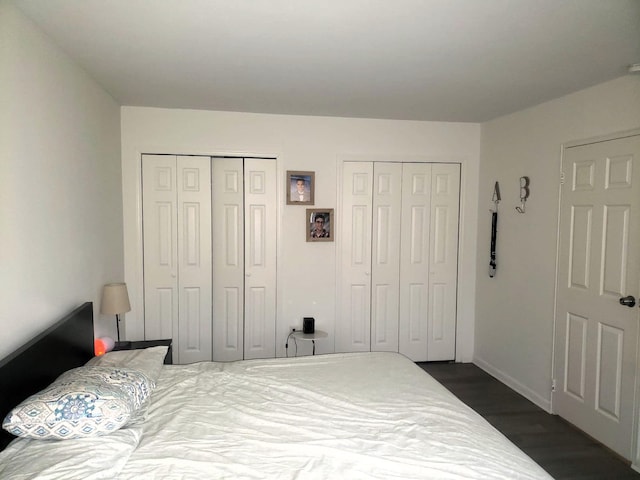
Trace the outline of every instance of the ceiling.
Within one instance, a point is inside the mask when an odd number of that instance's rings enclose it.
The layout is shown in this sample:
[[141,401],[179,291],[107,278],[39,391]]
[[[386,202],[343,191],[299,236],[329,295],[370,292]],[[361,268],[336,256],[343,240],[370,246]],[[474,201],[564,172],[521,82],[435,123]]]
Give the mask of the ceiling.
[[470,122],[483,122],[627,74],[628,65],[640,62],[640,0],[13,0],[15,4],[123,105],[308,115]]

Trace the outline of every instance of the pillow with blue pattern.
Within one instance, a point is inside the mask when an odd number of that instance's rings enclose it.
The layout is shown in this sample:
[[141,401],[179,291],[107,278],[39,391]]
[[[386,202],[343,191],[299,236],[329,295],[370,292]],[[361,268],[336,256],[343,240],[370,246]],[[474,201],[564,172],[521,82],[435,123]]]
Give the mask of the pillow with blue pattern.
[[135,411],[141,408],[148,398],[153,387],[153,382],[140,371],[125,368],[103,367],[88,367],[84,366],[65,372],[48,387],[26,399],[8,413],[1,426],[10,433],[17,436],[35,439],[69,439],[108,434],[119,429],[127,423]]

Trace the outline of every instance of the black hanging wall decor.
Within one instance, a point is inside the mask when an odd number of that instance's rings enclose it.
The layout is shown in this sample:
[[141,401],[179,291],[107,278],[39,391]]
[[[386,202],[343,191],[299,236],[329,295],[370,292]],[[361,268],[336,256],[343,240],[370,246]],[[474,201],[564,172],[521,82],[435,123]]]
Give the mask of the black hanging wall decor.
[[498,217],[498,205],[501,199],[500,190],[498,181],[495,181],[494,190],[492,200],[494,204],[494,208],[491,212],[491,243],[490,252],[489,275],[492,279],[495,275],[497,267],[496,256],[497,225]]

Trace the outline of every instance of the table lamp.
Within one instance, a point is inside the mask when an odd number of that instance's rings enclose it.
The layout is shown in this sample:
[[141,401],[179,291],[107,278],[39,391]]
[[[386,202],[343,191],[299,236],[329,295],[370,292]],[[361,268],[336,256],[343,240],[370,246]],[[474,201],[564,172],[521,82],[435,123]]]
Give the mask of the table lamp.
[[120,315],[131,310],[126,283],[112,283],[104,286],[103,290],[101,306],[100,310],[102,314],[110,314],[116,316],[117,337],[117,341],[116,345],[121,347],[130,342],[121,342],[119,329]]

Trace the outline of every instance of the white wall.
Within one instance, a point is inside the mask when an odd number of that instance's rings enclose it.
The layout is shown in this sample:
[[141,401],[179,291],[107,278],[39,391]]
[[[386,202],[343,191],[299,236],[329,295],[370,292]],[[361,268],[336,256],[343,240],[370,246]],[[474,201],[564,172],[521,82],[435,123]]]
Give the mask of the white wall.
[[285,177],[287,169],[316,171],[315,208],[337,208],[337,178],[342,160],[348,159],[388,160],[393,159],[462,163],[463,178],[460,273],[459,290],[458,359],[470,361],[473,350],[475,260],[476,246],[477,185],[480,125],[430,122],[392,121],[322,117],[270,115],[222,112],[124,107],[122,111],[122,150],[126,279],[132,302],[132,312],[126,315],[127,339],[144,338],[140,217],[140,153],[158,153],[272,156],[278,158],[279,234],[277,353],[284,356],[284,342],[289,325],[301,324],[303,316],[315,316],[317,328],[330,332],[329,339],[317,342],[320,353],[333,351],[333,335],[336,304],[336,242],[307,243],[305,239],[305,207],[285,205]]
[[[0,359],[84,301],[93,301],[97,310],[102,283],[123,279],[122,217],[120,152],[120,111],[115,101],[78,67],[10,3],[0,2],[0,302]],[[96,329],[98,335],[115,331],[115,319],[98,318]]]
[[[477,270],[475,362],[544,408],[550,408],[556,253],[561,145],[568,142],[640,127],[640,77],[626,76],[483,124],[478,208],[479,214]],[[490,213],[492,192],[495,181],[499,181],[502,193],[499,215],[497,247],[498,274],[492,280],[487,274],[490,244]],[[524,215],[518,214],[514,208],[519,202],[519,176],[528,175],[531,180],[531,195]]]

